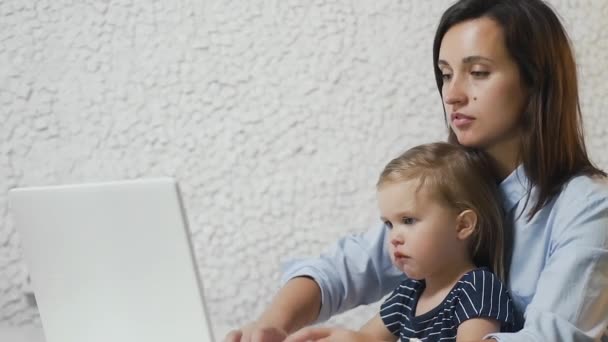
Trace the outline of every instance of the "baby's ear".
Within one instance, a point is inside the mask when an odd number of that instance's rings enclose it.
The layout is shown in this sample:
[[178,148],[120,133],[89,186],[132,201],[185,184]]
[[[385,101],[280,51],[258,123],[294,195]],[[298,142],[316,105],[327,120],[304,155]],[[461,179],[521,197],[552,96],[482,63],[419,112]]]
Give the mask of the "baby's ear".
[[477,223],[477,214],[472,210],[465,210],[459,214],[457,218],[457,224],[456,228],[457,238],[461,240],[465,240],[471,236],[472,236],[476,229]]

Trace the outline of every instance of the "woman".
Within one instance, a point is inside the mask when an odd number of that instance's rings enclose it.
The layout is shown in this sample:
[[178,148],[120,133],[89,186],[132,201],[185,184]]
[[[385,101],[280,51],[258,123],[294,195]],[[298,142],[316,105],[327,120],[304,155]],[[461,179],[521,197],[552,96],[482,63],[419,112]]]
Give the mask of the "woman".
[[[490,155],[500,173],[500,187],[504,200],[503,206],[514,234],[508,283],[516,308],[525,314],[525,326],[520,332],[492,334],[486,337],[502,341],[588,341],[604,338],[608,319],[608,186],[603,172],[594,167],[588,158],[583,138],[575,63],[567,35],[555,13],[541,0],[461,0],[446,10],[439,23],[433,47],[433,60],[436,79],[450,128],[449,141],[482,149]],[[258,321],[228,336],[227,341],[279,341],[296,329],[359,305],[377,301],[403,279],[392,266],[385,246],[386,228],[379,227],[359,236],[347,237],[338,242],[332,252],[315,259],[291,265],[284,276],[288,281]],[[348,331],[337,329],[311,329],[299,334],[309,339],[343,340],[353,338]]]

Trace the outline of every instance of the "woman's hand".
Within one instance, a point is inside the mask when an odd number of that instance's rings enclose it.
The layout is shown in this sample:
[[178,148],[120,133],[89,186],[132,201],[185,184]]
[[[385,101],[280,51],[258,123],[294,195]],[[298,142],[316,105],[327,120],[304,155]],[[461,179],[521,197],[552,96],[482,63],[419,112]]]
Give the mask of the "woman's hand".
[[310,328],[304,328],[287,337],[286,342],[306,342],[311,341],[334,342],[375,342],[379,341],[372,336],[364,333],[341,328],[308,327]]
[[231,331],[225,338],[223,342],[283,342],[287,336],[287,332],[275,327],[268,327],[261,326],[255,323],[251,323],[238,330]]

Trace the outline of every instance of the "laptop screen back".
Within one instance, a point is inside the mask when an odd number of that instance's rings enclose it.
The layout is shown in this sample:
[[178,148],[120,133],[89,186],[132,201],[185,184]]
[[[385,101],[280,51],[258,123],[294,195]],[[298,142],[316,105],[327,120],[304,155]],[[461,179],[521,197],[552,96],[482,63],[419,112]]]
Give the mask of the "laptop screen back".
[[173,179],[148,179],[107,183],[14,189],[9,192],[10,205],[21,240],[25,259],[29,270],[47,342],[131,342],[135,341],[156,342],[166,341],[197,342],[212,341],[212,334],[204,303],[202,289],[192,251],[187,223],[177,185]]

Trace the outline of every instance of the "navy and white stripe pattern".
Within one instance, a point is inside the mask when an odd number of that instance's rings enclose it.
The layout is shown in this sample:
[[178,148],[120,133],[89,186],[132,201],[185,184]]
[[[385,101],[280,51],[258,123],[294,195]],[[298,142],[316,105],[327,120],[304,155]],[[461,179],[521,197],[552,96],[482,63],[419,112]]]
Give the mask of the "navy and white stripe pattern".
[[415,317],[415,311],[418,299],[426,284],[422,281],[407,279],[401,283],[381,306],[380,315],[387,328],[396,336],[405,341],[415,338],[425,341],[456,341],[457,327],[463,322],[472,318],[491,318],[501,322],[501,331],[518,331],[518,320],[515,316],[513,304],[506,288],[498,278],[486,268],[479,268],[465,274],[452,289],[441,304],[430,311],[419,316]]

